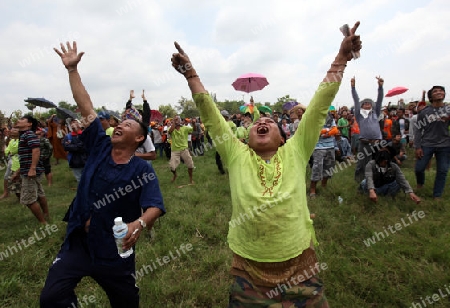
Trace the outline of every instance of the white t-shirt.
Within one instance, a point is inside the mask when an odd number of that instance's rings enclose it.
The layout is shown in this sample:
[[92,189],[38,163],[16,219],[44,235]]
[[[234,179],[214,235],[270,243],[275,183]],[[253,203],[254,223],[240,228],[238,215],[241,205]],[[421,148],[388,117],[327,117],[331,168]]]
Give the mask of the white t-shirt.
[[153,143],[150,137],[151,136],[147,136],[146,140],[143,144],[143,145],[137,148],[136,152],[139,153],[143,154],[156,151]]

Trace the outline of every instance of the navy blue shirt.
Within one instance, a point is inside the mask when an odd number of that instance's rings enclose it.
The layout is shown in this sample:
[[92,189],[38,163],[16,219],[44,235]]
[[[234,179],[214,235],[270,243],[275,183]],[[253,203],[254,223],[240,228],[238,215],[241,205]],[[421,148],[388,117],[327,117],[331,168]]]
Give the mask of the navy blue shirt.
[[88,152],[88,158],[78,188],[77,194],[69,210],[68,222],[65,245],[68,249],[68,236],[77,229],[83,229],[87,220],[91,218],[89,230],[87,237],[87,243],[94,263],[108,265],[123,264],[123,262],[134,262],[134,254],[130,258],[123,259],[118,255],[112,229],[115,217],[122,217],[125,223],[133,222],[141,216],[141,207],[144,211],[150,207],[158,207],[164,215],[165,211],[163,200],[158,181],[154,169],[146,161],[133,156],[127,164],[116,164],[111,157],[112,146],[110,137],[106,135],[97,117],[88,128],[84,130],[80,138]]

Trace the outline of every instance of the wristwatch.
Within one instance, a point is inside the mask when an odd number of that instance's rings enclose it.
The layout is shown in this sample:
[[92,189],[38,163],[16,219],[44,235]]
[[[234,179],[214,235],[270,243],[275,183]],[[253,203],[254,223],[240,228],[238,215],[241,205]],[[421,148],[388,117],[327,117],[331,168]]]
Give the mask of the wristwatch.
[[138,220],[143,229],[145,229],[147,225],[146,225],[145,221],[140,218]]

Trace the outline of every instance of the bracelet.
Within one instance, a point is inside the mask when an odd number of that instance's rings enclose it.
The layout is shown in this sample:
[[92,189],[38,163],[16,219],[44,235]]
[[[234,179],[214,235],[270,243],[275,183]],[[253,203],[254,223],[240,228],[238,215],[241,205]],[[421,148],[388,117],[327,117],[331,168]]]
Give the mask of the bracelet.
[[343,70],[328,70],[327,73],[342,73],[345,71]]
[[76,68],[72,68],[74,69],[69,69],[68,72],[69,73],[73,72],[77,70]]
[[347,65],[348,64],[338,63],[334,63],[334,62],[330,65],[333,66],[342,66],[346,67]]
[[185,78],[188,79],[195,78],[199,78],[199,76],[197,75],[192,75],[188,77]]

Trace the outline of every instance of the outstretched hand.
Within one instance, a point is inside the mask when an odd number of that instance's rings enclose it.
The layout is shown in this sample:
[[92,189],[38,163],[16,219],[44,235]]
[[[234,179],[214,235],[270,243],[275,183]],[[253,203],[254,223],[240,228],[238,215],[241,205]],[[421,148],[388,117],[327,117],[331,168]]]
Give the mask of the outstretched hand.
[[344,58],[348,61],[352,60],[353,56],[352,52],[356,53],[360,51],[362,47],[359,35],[355,35],[355,33],[360,24],[358,20],[350,31],[350,35],[345,37],[342,42],[340,48],[339,52],[339,56],[343,57]]
[[351,87],[355,87],[355,77],[354,75],[351,79]]
[[77,53],[77,45],[75,41],[74,41],[71,47],[70,42],[66,42],[67,50],[62,43],[60,43],[61,51],[57,50],[59,49],[54,48],[55,52],[60,56],[63,63],[67,70],[68,69],[76,69],[77,66],[81,59],[84,54],[84,52]]
[[185,76],[191,75],[195,74],[195,71],[188,56],[177,42],[174,42],[175,48],[177,49],[178,53],[173,54],[171,59],[172,65],[177,71]]

